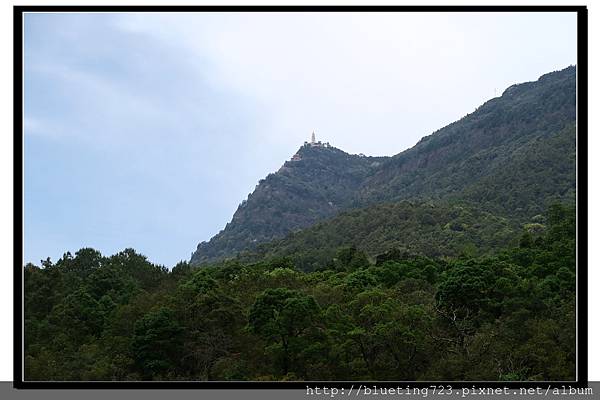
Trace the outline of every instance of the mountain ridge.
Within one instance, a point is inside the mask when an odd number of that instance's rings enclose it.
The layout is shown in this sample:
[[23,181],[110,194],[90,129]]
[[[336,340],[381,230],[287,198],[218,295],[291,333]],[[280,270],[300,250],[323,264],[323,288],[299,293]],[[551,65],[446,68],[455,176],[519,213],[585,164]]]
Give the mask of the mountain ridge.
[[526,222],[555,201],[574,200],[575,142],[575,89],[576,67],[571,66],[561,70],[542,75],[538,80],[509,86],[501,96],[487,101],[471,113],[423,138],[414,146],[391,157],[370,157],[349,154],[327,144],[305,143],[294,156],[277,171],[259,182],[255,190],[237,209],[230,223],[209,241],[200,243],[191,258],[191,264],[204,264],[231,257],[243,251],[254,250],[259,244],[273,241],[332,218],[346,210],[406,200],[423,201],[464,201],[501,217],[510,216],[515,224]]
[[[208,242],[201,242],[192,256],[191,262],[195,264],[211,261],[238,251],[252,249],[258,244],[282,237],[292,231],[310,226],[316,222],[328,218],[351,206],[349,200],[369,173],[387,157],[374,157],[350,154],[332,146],[305,144],[299,148],[298,152],[277,171],[260,180],[255,189],[238,207],[232,218],[231,222]],[[279,206],[269,208],[274,203]]]

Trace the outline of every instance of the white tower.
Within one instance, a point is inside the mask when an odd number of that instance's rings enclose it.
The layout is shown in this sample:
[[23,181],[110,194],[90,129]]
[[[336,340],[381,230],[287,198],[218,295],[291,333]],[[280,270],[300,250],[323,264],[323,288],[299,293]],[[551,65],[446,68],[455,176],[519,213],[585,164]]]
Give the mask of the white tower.
[[315,145],[314,144],[316,143],[315,134],[313,130],[311,137],[311,144]]

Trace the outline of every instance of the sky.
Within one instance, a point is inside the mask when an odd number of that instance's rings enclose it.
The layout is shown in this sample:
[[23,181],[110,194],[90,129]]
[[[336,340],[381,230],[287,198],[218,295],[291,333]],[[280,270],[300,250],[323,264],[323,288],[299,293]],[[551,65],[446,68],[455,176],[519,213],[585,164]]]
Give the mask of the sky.
[[352,154],[394,155],[414,145],[419,139],[466,115],[514,83],[536,80],[540,75],[576,64],[576,14],[564,13],[203,13],[82,13],[26,14],[24,28],[24,261],[36,263],[48,257],[55,261],[67,252],[90,246],[108,256],[131,246],[154,262],[169,267],[189,258],[199,242],[208,240],[222,229],[261,178],[278,169],[315,131],[316,137]]

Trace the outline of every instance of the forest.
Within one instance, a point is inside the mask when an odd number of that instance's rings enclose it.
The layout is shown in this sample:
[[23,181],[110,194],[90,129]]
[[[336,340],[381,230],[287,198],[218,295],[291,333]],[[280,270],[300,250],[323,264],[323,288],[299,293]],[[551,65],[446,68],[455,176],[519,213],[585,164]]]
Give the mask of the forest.
[[[242,256],[199,268],[183,260],[171,269],[153,263],[131,248],[107,257],[88,247],[53,262],[48,258],[39,265],[27,264],[24,269],[25,342],[24,347],[25,380],[217,380],[258,381],[335,380],[481,380],[504,381],[571,380],[575,378],[576,213],[572,203],[554,203],[532,224],[511,232],[512,238],[502,237],[494,251],[427,254],[418,246],[392,247],[376,255],[351,245],[331,249],[332,256],[308,269],[300,267],[294,257],[274,253],[251,260]],[[446,248],[465,248],[448,242]],[[419,240],[414,234],[406,240]]]

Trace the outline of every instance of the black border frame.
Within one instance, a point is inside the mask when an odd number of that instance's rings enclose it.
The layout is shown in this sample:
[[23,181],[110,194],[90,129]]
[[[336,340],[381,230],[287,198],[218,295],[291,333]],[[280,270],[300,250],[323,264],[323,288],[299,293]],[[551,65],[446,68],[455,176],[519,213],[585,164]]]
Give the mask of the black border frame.
[[[13,356],[13,386],[18,389],[244,389],[305,389],[309,387],[326,387],[348,388],[357,386],[402,387],[422,388],[442,385],[457,388],[485,387],[502,388],[562,388],[562,386],[587,387],[588,381],[588,146],[588,11],[586,6],[396,6],[333,6],[329,5],[317,6],[224,6],[13,6],[13,127],[13,192],[14,199],[13,222],[14,245]],[[22,376],[23,366],[23,300],[23,139],[23,17],[25,12],[257,12],[573,12],[577,13],[577,181],[577,348],[577,381],[498,382],[458,381],[298,381],[293,382],[219,381],[66,381],[24,381]]]

